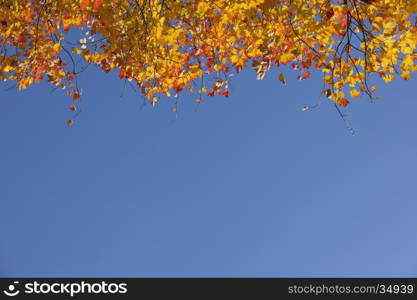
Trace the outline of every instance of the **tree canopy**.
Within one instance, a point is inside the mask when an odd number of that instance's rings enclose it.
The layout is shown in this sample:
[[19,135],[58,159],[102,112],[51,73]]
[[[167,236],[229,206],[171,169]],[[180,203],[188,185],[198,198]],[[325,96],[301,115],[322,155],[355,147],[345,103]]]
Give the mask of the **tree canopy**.
[[[366,95],[372,98],[376,87],[369,84],[370,75],[380,76],[386,83],[398,76],[406,80],[411,78],[411,72],[417,70],[416,62],[417,24],[417,1],[411,0],[165,0],[0,0],[0,79],[16,81],[19,89],[24,89],[44,78],[51,83],[66,90],[75,102],[69,107],[74,112],[82,93],[76,76],[91,64],[97,65],[105,72],[118,69],[118,76],[138,86],[149,103],[155,106],[161,95],[174,96],[186,89],[198,93],[197,103],[204,96],[222,95],[228,97],[230,77],[247,67],[251,67],[257,71],[257,79],[261,79],[271,67],[290,66],[300,80],[309,79],[313,68],[322,72],[325,86],[322,94],[341,106],[347,106],[350,99]],[[286,84],[286,75],[280,72],[276,81]],[[73,39],[76,31],[82,38]]]

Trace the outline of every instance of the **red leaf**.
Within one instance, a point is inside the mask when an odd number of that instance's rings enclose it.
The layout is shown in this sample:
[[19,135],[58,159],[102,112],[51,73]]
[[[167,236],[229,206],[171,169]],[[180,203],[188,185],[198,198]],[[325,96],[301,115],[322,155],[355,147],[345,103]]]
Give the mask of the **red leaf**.
[[94,5],[93,3],[93,8],[96,9],[97,9],[102,5],[104,0],[95,0]]
[[83,10],[89,5],[90,0],[84,0],[80,3],[80,7],[82,11]]
[[338,34],[337,32],[338,35],[343,37],[346,33],[347,32],[343,30],[339,30]]
[[44,65],[39,66],[37,70],[36,69],[36,74],[40,74],[45,69],[46,65],[42,64]]
[[326,13],[326,18],[327,20],[331,19],[334,15],[335,14],[333,8],[330,8]]
[[35,78],[35,82],[38,83],[44,78],[44,75],[42,74],[37,74]]

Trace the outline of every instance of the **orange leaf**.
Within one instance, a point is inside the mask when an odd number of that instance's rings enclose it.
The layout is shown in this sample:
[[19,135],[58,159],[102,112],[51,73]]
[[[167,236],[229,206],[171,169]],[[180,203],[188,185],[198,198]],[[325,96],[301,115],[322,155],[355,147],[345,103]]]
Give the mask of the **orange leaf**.
[[345,107],[351,103],[345,98],[341,98],[338,102],[338,105],[344,107]]
[[286,85],[286,81],[285,76],[283,73],[280,73],[278,77],[279,81],[283,84]]
[[311,76],[311,72],[307,71],[303,76],[303,79],[307,79]]

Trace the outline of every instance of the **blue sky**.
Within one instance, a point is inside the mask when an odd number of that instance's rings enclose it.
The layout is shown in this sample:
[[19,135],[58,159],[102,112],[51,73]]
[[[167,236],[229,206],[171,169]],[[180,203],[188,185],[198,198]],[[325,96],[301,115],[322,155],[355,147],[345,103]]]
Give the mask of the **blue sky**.
[[356,99],[345,112],[351,114],[350,123],[358,133],[353,136],[348,133],[333,106],[325,100],[317,109],[301,112],[300,107],[316,103],[322,85],[320,77],[301,82],[295,80],[296,74],[287,75],[288,85],[284,87],[277,80],[277,71],[271,71],[263,81],[257,81],[252,70],[243,72],[233,79],[230,98],[211,98],[201,105],[193,103],[195,96],[182,95],[179,118],[172,113],[172,99],[164,99],[157,108],[143,107],[140,95],[127,91],[122,99],[123,83],[116,76],[91,69],[82,75],[85,103],[84,111],[72,128],[66,128],[65,121],[72,116],[68,109],[71,100],[60,91],[51,93],[51,87],[45,84],[22,91],[1,91],[0,147],[0,232],[2,239],[0,250],[0,276],[313,276],[417,276],[417,194],[415,187],[417,172],[417,149],[415,79],[409,82],[397,81],[389,86],[379,81],[379,93],[385,100],[371,104],[367,99]]

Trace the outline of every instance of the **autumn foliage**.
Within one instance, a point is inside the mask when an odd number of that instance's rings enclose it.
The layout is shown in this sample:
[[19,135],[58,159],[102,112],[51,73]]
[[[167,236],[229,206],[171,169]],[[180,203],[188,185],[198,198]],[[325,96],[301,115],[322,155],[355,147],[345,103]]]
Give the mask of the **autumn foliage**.
[[[322,94],[341,106],[349,105],[349,99],[367,95],[372,98],[376,87],[368,85],[370,76],[375,75],[388,82],[399,76],[406,80],[411,78],[411,72],[417,71],[416,60],[417,26],[416,22],[417,4],[416,0],[222,0],[0,0],[0,79],[16,81],[19,89],[23,89],[44,79],[53,84],[66,90],[74,102],[70,107],[71,111],[77,111],[77,102],[82,95],[76,76],[90,64],[97,65],[105,72],[117,70],[119,77],[137,85],[149,103],[155,106],[161,95],[174,96],[184,90],[196,91],[201,102],[202,96],[229,95],[229,81],[232,76],[248,66],[256,70],[258,80],[272,67],[290,66],[299,80],[307,80],[315,69],[323,74],[325,86]],[[286,84],[286,76],[281,72],[276,81]]]

